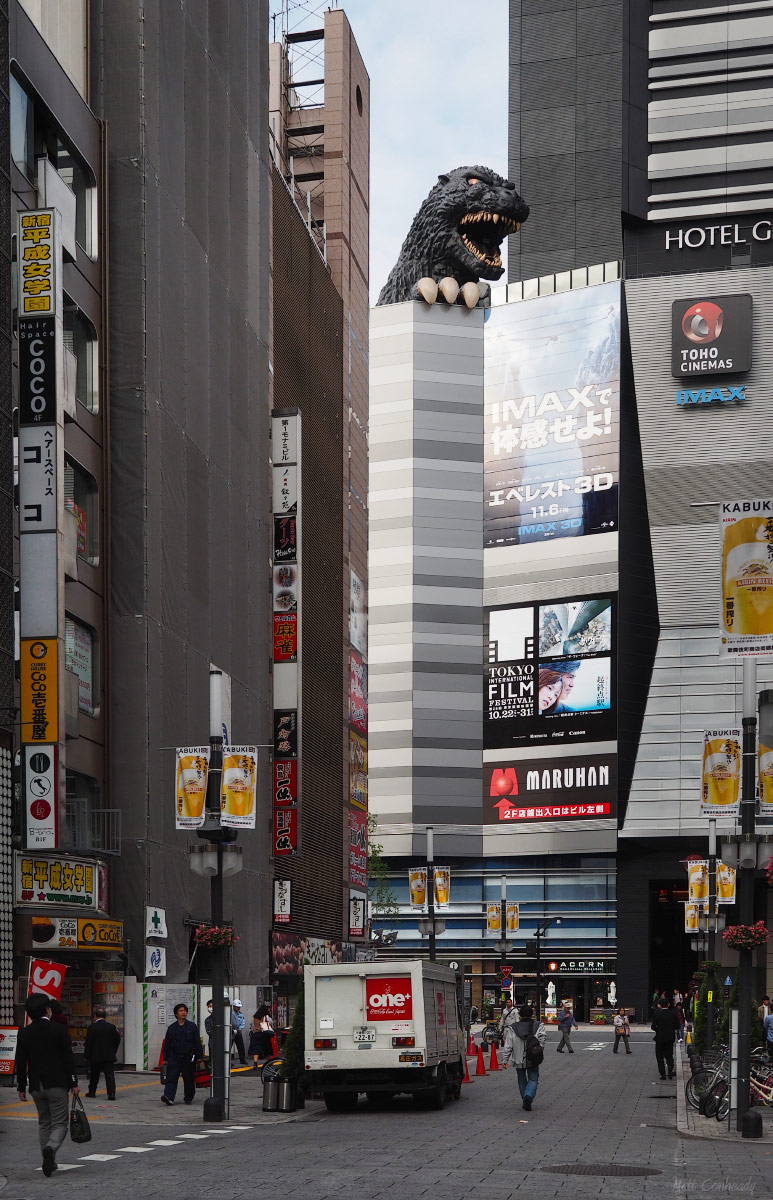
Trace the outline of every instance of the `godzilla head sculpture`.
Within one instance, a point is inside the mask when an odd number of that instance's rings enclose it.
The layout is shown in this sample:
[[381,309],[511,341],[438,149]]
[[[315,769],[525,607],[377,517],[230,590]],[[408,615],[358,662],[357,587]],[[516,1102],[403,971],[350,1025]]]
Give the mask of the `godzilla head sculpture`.
[[514,184],[487,168],[475,166],[458,168],[440,176],[416,216],[377,303],[381,305],[421,298],[432,304],[440,291],[447,303],[455,303],[461,287],[461,298],[469,308],[488,299],[489,288],[478,280],[498,280],[504,272],[500,252],[503,237],[519,231],[531,211],[517,193]]

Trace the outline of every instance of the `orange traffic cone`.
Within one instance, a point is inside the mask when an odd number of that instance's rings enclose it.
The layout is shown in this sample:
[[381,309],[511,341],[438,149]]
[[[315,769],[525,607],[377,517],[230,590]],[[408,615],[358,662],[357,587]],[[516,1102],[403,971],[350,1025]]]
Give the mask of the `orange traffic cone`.
[[478,1049],[477,1062],[475,1074],[477,1076],[484,1076],[487,1074],[484,1061],[482,1043]]
[[469,1075],[468,1065],[466,1056],[465,1059],[465,1071],[464,1076],[461,1083],[471,1083],[472,1081]]
[[491,1049],[489,1067],[489,1071],[497,1071],[500,1069],[496,1052],[496,1044],[492,1042]]
[[474,1040],[471,1031],[468,1036],[467,1046],[466,1051],[466,1055],[475,1057],[476,1053],[476,1048]]

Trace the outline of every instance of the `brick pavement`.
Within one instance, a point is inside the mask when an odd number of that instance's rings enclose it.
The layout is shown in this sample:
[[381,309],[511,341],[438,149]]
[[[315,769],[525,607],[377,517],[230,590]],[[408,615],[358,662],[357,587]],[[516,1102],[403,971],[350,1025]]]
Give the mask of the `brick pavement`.
[[[328,1115],[321,1103],[311,1102],[300,1118],[264,1117],[259,1111],[259,1083],[249,1076],[234,1078],[231,1124],[216,1131],[203,1125],[200,1104],[165,1109],[157,1102],[158,1086],[123,1090],[119,1080],[119,1103],[114,1107],[96,1100],[93,1142],[81,1148],[67,1141],[59,1159],[74,1168],[53,1177],[58,1194],[65,1196],[106,1189],[116,1199],[141,1191],[143,1200],[175,1197],[216,1187],[219,1200],[237,1200],[260,1193],[261,1200],[327,1197],[384,1200],[397,1197],[488,1198],[644,1200],[678,1193],[772,1196],[773,1144],[705,1141],[680,1136],[676,1126],[676,1084],[658,1080],[650,1032],[633,1031],[633,1056],[612,1056],[610,1033],[586,1027],[574,1035],[575,1055],[555,1055],[556,1033],[550,1034],[535,1107],[530,1114],[522,1111],[513,1070],[488,1075],[463,1088],[463,1099],[437,1114],[420,1110],[407,1098],[399,1098],[386,1111],[373,1111],[363,1098],[353,1114]],[[0,1161],[9,1181],[1,1199],[32,1200],[51,1193],[52,1184],[39,1173],[34,1121],[3,1105],[0,1111]],[[555,1174],[545,1169],[587,1167],[598,1163],[604,1174]],[[650,1176],[627,1177],[608,1174],[615,1167],[650,1169]]]

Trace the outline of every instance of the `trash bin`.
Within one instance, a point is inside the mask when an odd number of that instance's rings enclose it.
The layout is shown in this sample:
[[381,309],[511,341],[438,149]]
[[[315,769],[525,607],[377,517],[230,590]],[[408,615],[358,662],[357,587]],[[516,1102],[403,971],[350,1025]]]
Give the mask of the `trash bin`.
[[296,1110],[296,1087],[295,1080],[289,1079],[281,1079],[278,1083],[278,1092],[276,1110],[282,1112],[292,1112]]
[[262,1110],[268,1112],[273,1112],[277,1111],[278,1103],[278,1097],[279,1081],[273,1079],[264,1081],[263,1088],[263,1101]]

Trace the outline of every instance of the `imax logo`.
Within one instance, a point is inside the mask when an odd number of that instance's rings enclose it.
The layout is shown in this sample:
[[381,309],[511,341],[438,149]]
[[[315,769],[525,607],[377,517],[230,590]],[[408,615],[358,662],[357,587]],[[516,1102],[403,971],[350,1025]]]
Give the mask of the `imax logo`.
[[677,403],[680,407],[695,404],[705,404],[715,402],[727,403],[734,400],[741,403],[746,400],[744,384],[736,387],[689,390],[681,390],[677,392]]

